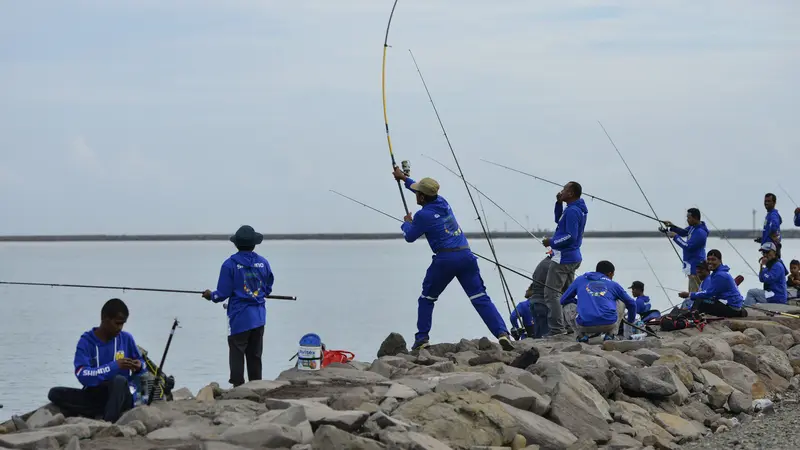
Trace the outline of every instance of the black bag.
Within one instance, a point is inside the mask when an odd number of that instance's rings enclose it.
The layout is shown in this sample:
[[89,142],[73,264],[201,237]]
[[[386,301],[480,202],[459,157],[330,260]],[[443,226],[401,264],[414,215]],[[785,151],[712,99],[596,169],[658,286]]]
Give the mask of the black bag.
[[663,331],[674,331],[693,327],[698,323],[703,323],[704,321],[702,314],[696,311],[688,310],[682,310],[674,309],[667,315],[660,318],[660,329]]

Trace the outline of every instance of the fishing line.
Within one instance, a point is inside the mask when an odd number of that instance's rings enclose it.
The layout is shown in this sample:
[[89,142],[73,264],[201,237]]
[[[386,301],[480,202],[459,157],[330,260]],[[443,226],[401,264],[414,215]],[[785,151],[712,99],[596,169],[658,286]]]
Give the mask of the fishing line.
[[507,290],[513,307],[508,305],[509,311],[516,309],[516,305],[513,299],[513,296],[501,268],[501,266],[497,257],[495,248],[489,235],[473,198],[472,193],[466,180],[460,165],[445,129],[439,114],[429,90],[419,67],[414,57],[413,52],[409,49],[410,54],[434,111],[447,143],[456,164],[458,170],[476,214],[478,220],[489,245],[493,257],[502,281],[503,288]]
[[[614,142],[600,121],[597,122],[601,127],[620,158],[624,164],[646,201],[656,219],[657,220],[662,223],[649,200],[643,190],[637,179]],[[665,234],[664,237],[668,240],[676,255],[681,262],[682,267],[685,264],[673,241],[669,236]]]
[[798,204],[784,188],[779,184],[779,188],[785,193],[787,197],[795,206],[796,207],[800,207]]
[[[64,287],[83,288],[104,289],[130,291],[142,291],[157,292],[174,293],[197,294],[201,294],[205,291],[180,290],[172,289],[142,288],[138,287],[109,286],[97,285],[66,284],[54,283],[19,282],[4,281],[0,281],[0,284],[11,285],[41,286],[54,287]],[[265,298],[283,300],[296,300],[297,296],[267,295]]]
[[[483,204],[479,194],[478,198],[481,211],[486,222],[486,226],[489,231],[490,229],[489,222],[485,212]],[[507,294],[505,288],[503,291],[507,307],[509,307],[509,315],[513,314],[512,313],[509,306],[509,298]],[[497,266],[494,267],[498,270],[498,274],[500,274],[500,268]],[[502,276],[501,278],[501,284],[503,281]],[[490,236],[490,231],[489,234]]]
[[656,280],[661,288],[671,307],[674,309],[675,307],[666,291],[666,289],[661,282],[654,269],[645,254],[641,248],[639,248],[640,251]]
[[[715,226],[713,222],[705,211],[701,210],[706,219],[709,223],[731,247],[737,254],[745,263],[750,270],[757,276],[760,275],[753,268],[749,263],[746,258],[742,255],[725,234],[722,230]],[[700,209],[697,205],[694,205],[695,208]]]

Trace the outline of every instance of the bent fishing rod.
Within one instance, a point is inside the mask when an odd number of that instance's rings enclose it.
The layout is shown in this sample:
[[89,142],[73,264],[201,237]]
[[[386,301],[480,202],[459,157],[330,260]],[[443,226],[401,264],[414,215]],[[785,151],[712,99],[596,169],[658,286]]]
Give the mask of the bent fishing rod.
[[[69,284],[51,283],[22,282],[0,281],[0,284],[9,285],[41,286],[54,287],[90,288],[95,289],[104,289],[128,291],[141,291],[156,292],[173,293],[196,294],[201,294],[205,291],[182,290],[133,287],[114,286],[94,285]],[[280,300],[297,300],[297,296],[267,295],[266,298]]]
[[[155,380],[150,389],[147,401],[148,407],[152,403],[156,388],[158,384],[160,378],[163,372],[164,363],[174,335],[176,329],[179,325],[179,322],[177,318],[175,318],[172,326],[170,332],[166,346],[159,365],[156,372],[155,376]],[[166,395],[162,386],[162,395]]]
[[[383,111],[386,137],[390,156],[393,170],[397,166],[393,151],[388,122],[388,118],[386,102],[386,59],[388,47],[388,36],[393,16],[398,0],[395,0],[390,14],[386,29],[383,50],[382,75],[382,91]],[[409,210],[400,180],[396,180],[397,184],[404,208],[406,214],[409,214]],[[408,175],[410,171],[407,160],[402,162],[404,172]]]
[[[640,184],[629,166],[616,145],[600,121],[598,121],[606,136],[620,158],[645,199],[653,215],[657,221],[663,223],[664,221],[660,220],[647,196],[644,192]],[[674,242],[669,236],[665,234],[666,239],[668,240],[676,255],[681,262],[682,267],[684,264],[683,258],[678,252]]]
[[[664,223],[657,218],[611,201],[583,192],[582,195],[590,198],[630,212],[657,222]],[[563,187],[563,185],[540,177],[505,165],[493,162],[482,158],[481,161],[503,168],[507,169],[535,179],[541,181],[545,182],[558,187]]]
[[[530,276],[525,274],[506,265],[498,263],[471,250],[470,250],[472,254],[479,258],[492,263],[526,279],[539,285],[563,294],[563,291],[552,287],[544,283],[535,280]],[[383,211],[334,190],[328,190],[331,192],[367,208],[384,216],[399,222],[403,222],[403,220],[393,216]]]
[[[409,52],[419,75],[426,93],[431,104],[446,141],[457,167],[459,173],[474,209],[478,220],[489,245],[494,261],[497,266],[499,275],[504,289],[507,290],[514,310],[516,309],[516,305],[513,299],[513,296],[501,268],[494,245],[483,221],[476,205],[470,189],[455,153],[433,99],[418,65],[412,51],[409,48]],[[511,314],[512,307],[507,304],[509,310],[509,314]]]
[[[533,238],[540,242],[543,240],[536,236],[496,202],[493,200],[486,194],[475,186],[474,184],[467,182],[467,184],[473,188],[477,192],[493,204],[502,212],[524,230]],[[423,154],[422,156],[432,160],[456,176],[460,178],[458,174],[444,164],[429,156]]]

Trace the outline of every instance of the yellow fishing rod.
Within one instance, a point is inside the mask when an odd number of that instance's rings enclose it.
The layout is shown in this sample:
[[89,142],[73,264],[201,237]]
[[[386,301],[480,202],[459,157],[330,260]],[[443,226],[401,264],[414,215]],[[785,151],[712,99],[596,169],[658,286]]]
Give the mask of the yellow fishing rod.
[[[393,16],[398,0],[395,0],[390,14],[386,29],[383,52],[382,73],[382,92],[383,110],[386,136],[393,170],[397,165],[393,152],[389,128],[386,101],[386,59],[388,47],[388,36]],[[397,184],[406,214],[409,214],[409,211],[400,180],[396,180]],[[410,166],[408,161],[404,160],[402,163],[402,169],[408,177],[410,174]]]

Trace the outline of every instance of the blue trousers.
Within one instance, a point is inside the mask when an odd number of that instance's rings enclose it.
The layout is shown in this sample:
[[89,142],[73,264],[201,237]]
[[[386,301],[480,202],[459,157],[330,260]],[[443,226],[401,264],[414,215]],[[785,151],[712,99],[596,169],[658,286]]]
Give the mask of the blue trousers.
[[530,304],[533,315],[534,327],[534,336],[528,336],[536,339],[540,338],[549,333],[550,330],[548,321],[549,309],[545,304],[531,302]]
[[418,302],[418,317],[417,324],[418,332],[415,336],[416,341],[428,339],[432,324],[432,317],[435,302],[452,280],[456,277],[464,291],[488,328],[495,337],[509,333],[502,317],[488,295],[480,273],[477,258],[468,250],[452,252],[446,252],[434,255],[422,284],[422,292]]

